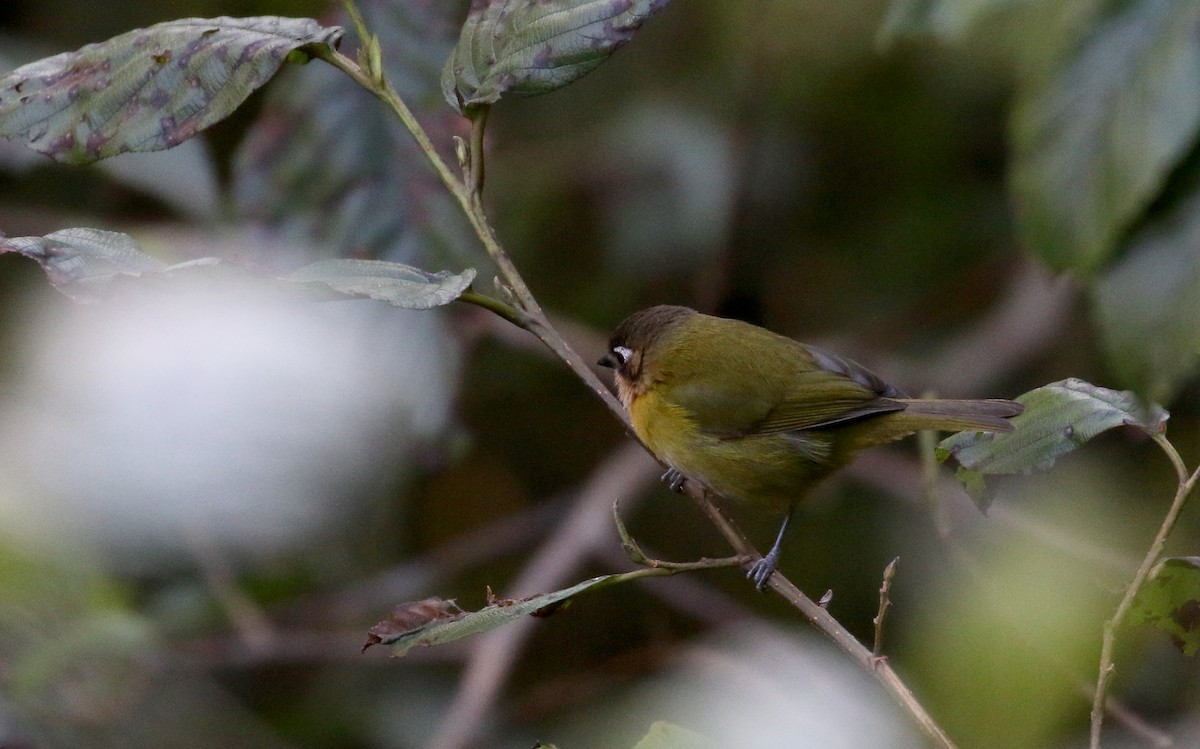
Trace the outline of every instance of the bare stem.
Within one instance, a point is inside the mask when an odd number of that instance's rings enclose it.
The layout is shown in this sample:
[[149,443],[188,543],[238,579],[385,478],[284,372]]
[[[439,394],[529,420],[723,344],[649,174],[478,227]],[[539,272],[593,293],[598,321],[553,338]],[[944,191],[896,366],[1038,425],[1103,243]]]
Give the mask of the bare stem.
[[647,568],[666,570],[676,572],[739,566],[746,564],[750,558],[743,556],[738,556],[716,559],[703,558],[692,562],[672,562],[649,558],[643,551],[628,531],[620,517],[618,501],[613,503],[613,518],[619,534],[623,547],[632,561]]
[[841,625],[827,610],[807,597],[793,584],[778,573],[771,577],[769,585],[792,604],[815,626],[877,679],[899,704],[907,710],[918,725],[935,744],[943,749],[955,749],[955,744],[933,719],[886,660],[878,658]]
[[1156,433],[1151,436],[1164,452],[1176,470],[1178,485],[1174,499],[1153,541],[1135,575],[1129,584],[1113,616],[1104,625],[1100,662],[1091,713],[1090,738],[1089,749],[1099,749],[1107,690],[1114,669],[1113,656],[1117,631],[1124,621],[1138,592],[1145,582],[1161,555],[1167,539],[1186,501],[1200,477],[1200,467],[1189,476],[1185,464],[1170,441],[1162,433]]
[[895,576],[896,568],[899,558],[895,557],[886,567],[883,574],[882,582],[879,592],[879,607],[877,615],[873,620],[874,628],[874,640],[873,655],[876,659],[880,659],[882,655],[884,622],[891,603],[889,595],[890,589]]
[[475,305],[488,310],[516,326],[527,329],[530,324],[530,320],[527,314],[520,310],[492,297],[468,289],[459,296],[458,301]]
[[471,108],[467,113],[472,125],[470,144],[470,157],[469,188],[477,202],[481,201],[485,175],[484,133],[490,106],[483,105]]
[[[459,204],[477,236],[496,265],[506,285],[512,290],[515,302],[527,316],[521,326],[533,334],[557,355],[608,407],[628,429],[628,418],[619,402],[578,354],[573,350],[553,327],[493,231],[477,193],[454,174],[412,112],[390,83],[381,77],[374,79],[352,60],[335,50],[319,47],[313,52],[317,57],[339,69],[386,104],[397,116],[410,133],[446,188]],[[473,134],[470,179],[483,181],[482,148],[476,153]],[[478,138],[482,139],[482,119],[476,126]]]

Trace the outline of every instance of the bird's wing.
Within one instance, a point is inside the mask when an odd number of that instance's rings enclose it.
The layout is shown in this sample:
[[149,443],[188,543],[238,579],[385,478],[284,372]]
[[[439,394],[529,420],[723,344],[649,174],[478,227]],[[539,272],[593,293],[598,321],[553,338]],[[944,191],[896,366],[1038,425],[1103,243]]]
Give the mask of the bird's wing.
[[904,394],[861,365],[817,348],[794,343],[794,366],[781,370],[776,359],[769,368],[759,368],[753,358],[735,357],[707,367],[696,367],[687,385],[675,388],[672,398],[692,414],[701,432],[726,438],[736,438],[760,434],[771,434],[824,427],[874,414],[902,410],[906,406],[892,398],[904,398]]
[[794,381],[784,397],[755,425],[752,433],[763,434],[786,432],[826,427],[872,415],[903,410],[906,405],[893,399],[908,397],[903,393],[870,370],[854,361],[813,346],[801,344],[801,348],[817,366],[808,368],[796,374]]

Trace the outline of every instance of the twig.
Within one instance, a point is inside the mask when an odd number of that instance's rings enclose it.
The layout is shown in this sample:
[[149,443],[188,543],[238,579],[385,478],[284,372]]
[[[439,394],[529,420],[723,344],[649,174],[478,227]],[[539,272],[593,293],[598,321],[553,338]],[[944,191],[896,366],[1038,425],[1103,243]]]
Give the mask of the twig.
[[936,448],[940,435],[934,431],[927,430],[918,433],[917,437],[922,471],[922,483],[926,506],[939,538],[946,539],[951,532],[951,526],[940,487],[940,466],[936,457]]
[[[613,497],[636,498],[640,489],[657,478],[658,470],[638,445],[627,443],[599,465],[580,492],[574,507],[548,537],[546,543],[534,554],[511,586],[511,596],[520,597],[560,587],[596,546],[607,542],[610,537],[609,513]],[[458,749],[469,744],[475,735],[531,632],[535,620],[525,619],[484,635],[475,641],[471,657],[454,698],[429,746],[438,749]]]
[[[993,504],[984,519],[968,498],[961,484],[954,478],[943,473],[938,479],[938,494],[947,500],[942,502],[950,532],[949,539],[957,527],[986,521],[990,525],[999,525],[1030,538],[1047,548],[1114,574],[1125,575],[1132,574],[1138,560],[1129,555],[1116,552],[1089,539],[1074,535],[1060,527],[1054,527],[1021,508],[1002,503]],[[860,455],[842,474],[870,487],[915,504],[925,501],[922,466],[896,451],[874,450]]]
[[481,201],[485,177],[484,135],[490,107],[485,105],[471,107],[466,114],[472,125],[470,144],[469,179],[468,188],[474,197],[477,203]]
[[[711,627],[739,626],[754,619],[756,615],[743,602],[732,595],[709,585],[703,578],[682,576],[668,586],[658,585],[645,585],[646,592],[677,611]],[[598,562],[615,567],[624,563],[628,558],[622,551],[610,545],[604,545],[594,550],[592,556]]]
[[[632,435],[628,416],[619,402],[552,326],[510,258],[499,242],[484,212],[481,197],[453,174],[403,100],[382,75],[372,76],[344,55],[325,47],[317,47],[315,56],[340,69],[390,107],[409,131],[443,183],[459,203],[469,222],[511,290],[516,303],[528,317],[525,328],[539,338],[597,395]],[[825,611],[806,597],[779,573],[772,578],[772,587],[783,595],[811,621],[873,673],[913,715],[918,724],[943,747],[954,746],[889,667],[876,668],[869,651],[859,643]],[[433,744],[440,749],[460,746],[469,729],[473,731],[481,714],[477,700],[457,700],[450,717],[462,712],[472,720],[447,721]],[[706,491],[692,483],[691,493],[740,556],[759,555],[743,535],[713,504]],[[513,647],[499,659],[500,669],[468,670],[465,684],[459,695],[470,694],[474,684],[496,683],[507,670]],[[482,150],[472,154],[471,177],[483,167],[474,163],[482,159]],[[521,631],[511,627],[499,632],[508,636]]]
[[770,580],[769,586],[786,599],[845,652],[857,661],[867,672],[872,674],[884,687],[911,715],[920,728],[943,749],[954,749],[955,745],[949,737],[936,723],[886,660],[878,659],[850,633],[825,609],[807,597],[789,581],[777,572]]
[[[1096,568],[1123,575],[1132,573],[1136,565],[1136,560],[1084,539],[1068,535],[1061,529],[1050,527],[1019,509],[1000,504],[989,509],[988,520],[1023,535],[1053,551],[1084,562]],[[915,462],[889,451],[877,451],[861,456],[846,472],[874,487],[915,503],[924,498],[923,471]],[[1172,745],[1170,737],[1147,724],[1121,703],[1110,698],[1106,702],[1106,712],[1132,733],[1142,737],[1148,745],[1161,748]],[[1043,661],[1053,664],[1065,677],[1074,681],[1080,678],[1053,653],[1041,649],[1017,627],[1009,622],[1013,633]],[[986,582],[984,575],[955,538],[951,527],[950,533],[943,537],[958,565],[981,582]],[[960,484],[949,476],[939,478],[939,495],[959,497],[964,517],[974,519],[978,517],[978,510],[967,500]],[[1096,685],[1093,681],[1081,693],[1090,705],[1094,698]]]
[[[1133,736],[1138,738],[1146,745],[1155,749],[1168,749],[1176,744],[1171,735],[1149,724],[1122,701],[1109,695],[1105,702],[1105,709],[1108,716],[1122,726]],[[1094,699],[1095,691],[1095,684],[1081,678],[1076,685],[1081,694],[1090,702]]]
[[469,289],[461,294],[457,300],[486,309],[516,326],[527,330],[532,323],[528,315],[522,311],[497,299],[479,293]]
[[877,615],[873,620],[874,628],[874,637],[873,656],[878,660],[882,658],[883,633],[885,617],[891,605],[889,593],[894,578],[899,557],[895,557],[886,567],[883,574],[882,582],[879,592],[879,607]]
[[620,516],[619,509],[619,501],[615,501],[612,508],[613,518],[623,547],[630,558],[634,563],[648,568],[665,570],[673,572],[690,571],[726,567],[741,566],[749,562],[750,558],[746,556],[738,556],[716,559],[703,558],[692,562],[672,562],[649,558],[629,533]]
[[[549,347],[608,407],[629,430],[628,418],[619,402],[553,327],[496,236],[488,220],[478,195],[453,173],[404,101],[390,84],[380,76],[372,77],[351,59],[334,50],[322,46],[314,49],[314,55],[345,73],[391,108],[412,136],[446,188],[459,204],[477,236],[496,265],[505,282],[512,291],[517,304],[528,317],[522,326]],[[471,176],[483,178],[482,151],[471,154]]]
[[1089,749],[1099,749],[1102,725],[1105,711],[1105,698],[1114,668],[1113,653],[1117,629],[1122,625],[1132,605],[1134,599],[1161,555],[1167,539],[1185,502],[1200,478],[1200,467],[1189,476],[1185,465],[1175,448],[1163,434],[1157,432],[1151,436],[1164,452],[1174,467],[1177,475],[1178,485],[1173,501],[1153,541],[1135,575],[1129,584],[1113,616],[1104,626],[1100,662],[1091,713]]
[[[880,661],[823,607],[809,598],[777,570],[770,579],[769,585],[803,615],[812,624],[876,678],[898,703],[906,709],[921,729],[943,749],[955,749],[955,745],[928,713],[896,673],[886,661]],[[706,488],[689,479],[685,484],[685,489],[698,503],[703,511],[725,536],[739,555],[749,555],[755,559],[761,556],[745,537],[714,503]]]
[[275,638],[274,628],[270,620],[256,602],[238,586],[233,568],[228,561],[212,544],[207,538],[198,533],[192,533],[192,547],[203,579],[216,600],[234,626],[243,645],[250,650],[268,650]]

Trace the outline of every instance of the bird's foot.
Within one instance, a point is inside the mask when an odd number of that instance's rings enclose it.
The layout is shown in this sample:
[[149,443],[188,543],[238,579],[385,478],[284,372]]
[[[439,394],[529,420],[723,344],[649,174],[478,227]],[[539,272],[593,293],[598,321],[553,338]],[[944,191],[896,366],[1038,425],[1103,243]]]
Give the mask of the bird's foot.
[[667,483],[670,490],[675,493],[683,493],[683,486],[686,479],[685,475],[676,469],[672,468],[668,468],[661,478],[661,480]]
[[773,548],[768,554],[753,563],[750,567],[747,574],[747,578],[753,582],[755,587],[759,592],[763,592],[770,578],[775,572],[779,554],[777,549]]

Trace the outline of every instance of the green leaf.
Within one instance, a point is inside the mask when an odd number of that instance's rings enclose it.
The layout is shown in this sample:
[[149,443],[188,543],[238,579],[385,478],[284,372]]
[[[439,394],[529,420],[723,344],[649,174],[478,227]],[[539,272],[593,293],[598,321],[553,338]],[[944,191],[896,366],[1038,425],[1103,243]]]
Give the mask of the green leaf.
[[143,284],[186,277],[196,279],[203,277],[219,284],[246,282],[257,284],[264,290],[322,299],[368,298],[409,309],[426,309],[447,304],[458,298],[469,286],[475,275],[473,268],[456,274],[445,271],[434,273],[398,263],[363,260],[325,260],[303,267],[284,279],[258,277],[235,265],[213,258],[202,258],[174,265],[168,265],[142,252],[129,235],[89,228],[71,228],[40,237],[0,238],[0,253],[17,252],[38,262],[58,290],[77,301],[90,302],[104,298],[122,281],[137,277]]
[[1099,387],[1075,378],[1071,378],[1035,389],[1017,398],[1025,407],[1024,412],[1011,420],[1014,430],[1008,433],[961,432],[942,441],[937,448],[938,459],[943,462],[953,456],[959,465],[958,477],[984,511],[990,502],[983,476],[1022,473],[1048,469],[1059,458],[1103,432],[1121,425],[1133,426],[1152,434],[1164,431],[1168,413],[1158,406],[1142,407],[1133,393]]
[[315,263],[295,271],[287,280],[305,283],[320,283],[338,292],[354,297],[364,297],[386,302],[394,306],[410,309],[426,309],[451,303],[468,289],[475,276],[475,271],[469,268],[455,275],[447,271],[433,273],[403,264],[376,260],[344,259],[330,259]]
[[1136,624],[1149,624],[1166,632],[1184,653],[1191,656],[1200,651],[1200,557],[1166,558],[1157,564],[1149,578],[1135,596],[1130,613],[1130,622]]
[[877,36],[877,43],[886,46],[903,37],[930,35],[946,41],[959,41],[986,16],[1006,6],[1022,3],[1029,0],[892,0]]
[[43,237],[0,238],[0,253],[15,252],[30,258],[39,263],[47,274],[52,285],[74,300],[84,302],[95,301],[118,276],[134,276],[146,273],[160,273],[168,268],[166,264],[142,252],[127,234],[88,228],[71,228],[54,232]]
[[[344,74],[328,65],[280,71],[280,80],[266,90],[262,110],[239,145],[232,168],[233,190],[238,208],[245,215],[282,232],[286,237],[323,250],[328,256],[381,258],[421,265],[465,263],[461,248],[473,248],[473,237],[451,195],[445,190],[408,132],[397,124],[393,114],[368,92],[347,82]],[[437,78],[458,30],[459,3],[405,3],[402,8],[384,0],[360,0],[356,3],[380,46],[386,79],[406,100],[434,142],[450,142],[457,119],[445,114]]]
[[1107,359],[1119,382],[1151,400],[1168,403],[1200,367],[1200,255],[1195,248],[1200,247],[1200,163],[1196,163],[1181,183],[1182,197],[1132,236],[1127,253],[1092,288],[1092,315]]
[[1053,268],[1095,271],[1111,257],[1121,237],[1158,195],[1166,179],[1192,145],[1200,128],[1200,36],[1194,32],[1200,21],[1200,3],[1171,0],[1138,0],[1125,4],[1123,11],[1100,26],[1045,84],[1020,92],[1012,121],[1013,160],[1010,176],[1019,226],[1029,247]]
[[443,69],[442,88],[447,101],[460,112],[470,107],[496,102],[505,92],[527,95],[545,93],[569,84],[597,67],[616,49],[629,41],[644,21],[667,4],[668,0],[473,0],[458,43]]
[[246,18],[182,19],[128,32],[108,40],[26,65],[0,78],[0,136],[21,139],[30,147],[63,163],[84,164],[126,152],[154,151],[173,147],[232,113],[250,94],[268,81],[292,51],[308,45],[336,46],[342,35],[340,27],[326,28],[312,20],[269,16]]
[[657,720],[651,727],[648,733],[635,745],[634,749],[718,749],[718,745],[711,740],[699,734],[671,723]]
[[[395,655],[402,656],[414,647],[444,644],[461,638],[495,629],[527,615],[545,615],[564,605],[572,597],[591,589],[621,582],[639,574],[635,572],[607,575],[590,579],[569,588],[520,600],[493,600],[484,608],[468,614],[447,608],[434,607],[434,616],[414,626],[406,626],[404,622],[409,621],[412,603],[398,608],[392,618],[377,625],[369,631],[369,639],[364,649],[376,644],[390,645]],[[416,604],[428,608],[429,600]]]

